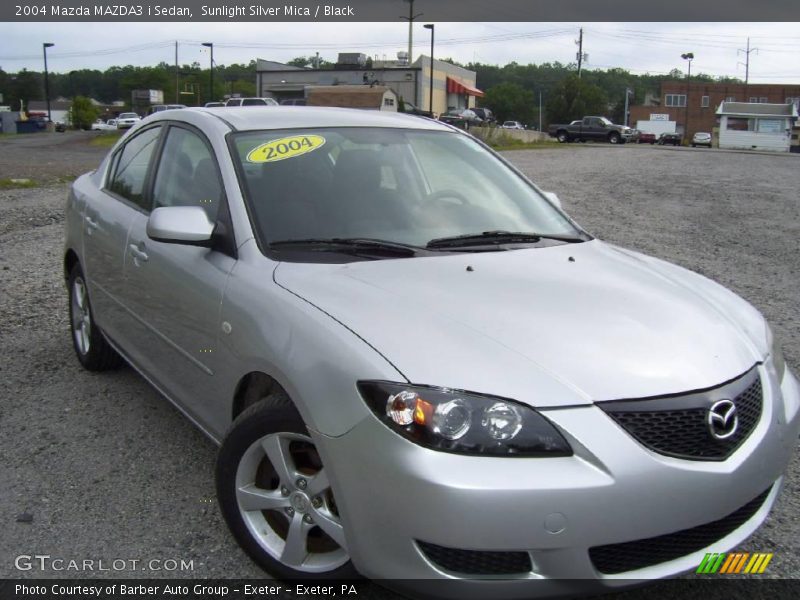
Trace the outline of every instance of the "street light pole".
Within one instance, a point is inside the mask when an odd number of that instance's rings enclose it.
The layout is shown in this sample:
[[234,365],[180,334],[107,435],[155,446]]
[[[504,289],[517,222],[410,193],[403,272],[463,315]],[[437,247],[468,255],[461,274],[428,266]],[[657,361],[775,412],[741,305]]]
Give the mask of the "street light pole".
[[434,62],[434,24],[425,24],[423,28],[429,29],[431,33],[430,69],[429,90],[429,110],[431,113],[431,119],[434,116],[433,111],[433,84]]
[[686,88],[686,101],[684,133],[688,140],[689,128],[689,105],[690,87],[691,67],[691,63],[694,58],[694,54],[691,52],[680,55],[683,59],[688,61],[688,68]]
[[44,64],[45,74],[45,92],[47,108],[48,118],[48,122],[52,122],[51,115],[50,97],[49,90],[49,79],[47,63],[47,48],[54,46],[54,43],[43,43]]
[[214,77],[213,71],[214,67],[213,50],[213,43],[207,42],[201,44],[204,46],[210,48],[210,91],[208,97],[209,101],[213,101],[213,89]]
[[625,96],[624,111],[624,124],[627,128],[629,125],[629,97],[633,92],[630,88],[626,88]]

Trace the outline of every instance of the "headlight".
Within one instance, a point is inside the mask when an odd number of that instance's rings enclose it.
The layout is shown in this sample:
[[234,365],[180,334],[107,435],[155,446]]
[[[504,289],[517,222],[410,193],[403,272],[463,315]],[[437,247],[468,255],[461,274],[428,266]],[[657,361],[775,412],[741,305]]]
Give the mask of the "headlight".
[[441,388],[377,381],[362,381],[357,384],[361,395],[380,420],[395,432],[416,443],[435,450],[472,455],[536,457],[572,456],[572,449],[556,428],[543,416],[528,406],[506,399]]
[[768,323],[765,323],[767,342],[777,376],[778,382],[782,381],[786,367],[784,357],[779,343],[775,338]]

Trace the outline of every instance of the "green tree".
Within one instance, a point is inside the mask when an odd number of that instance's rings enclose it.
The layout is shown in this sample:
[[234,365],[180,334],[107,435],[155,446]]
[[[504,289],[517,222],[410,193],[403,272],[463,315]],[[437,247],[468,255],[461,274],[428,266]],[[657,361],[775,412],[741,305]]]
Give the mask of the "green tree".
[[496,119],[500,122],[507,120],[516,120],[526,123],[533,123],[536,116],[535,98],[532,92],[515,83],[501,83],[488,89],[485,94],[482,104],[490,108],[494,113]]
[[587,115],[605,116],[608,111],[608,97],[605,91],[598,86],[587,82],[580,78],[575,74],[571,74],[562,80],[553,90],[547,102],[548,123],[567,123],[572,120],[581,118]]
[[73,126],[80,129],[88,129],[97,118],[99,113],[98,109],[92,104],[89,98],[82,96],[75,96],[72,101],[71,114]]

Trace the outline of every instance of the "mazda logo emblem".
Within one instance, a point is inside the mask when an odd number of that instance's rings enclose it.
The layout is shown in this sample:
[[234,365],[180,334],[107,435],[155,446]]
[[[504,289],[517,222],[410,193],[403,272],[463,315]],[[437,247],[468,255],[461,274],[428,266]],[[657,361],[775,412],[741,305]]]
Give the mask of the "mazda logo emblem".
[[738,426],[738,418],[736,406],[730,399],[724,399],[716,402],[709,408],[707,418],[707,423],[711,436],[718,440],[724,440],[731,437],[736,433]]

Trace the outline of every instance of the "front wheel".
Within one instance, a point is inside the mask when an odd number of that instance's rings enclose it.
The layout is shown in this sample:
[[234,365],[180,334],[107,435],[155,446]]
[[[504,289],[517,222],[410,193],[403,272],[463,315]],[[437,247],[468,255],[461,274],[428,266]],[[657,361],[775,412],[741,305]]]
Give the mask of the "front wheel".
[[611,133],[608,137],[608,141],[612,144],[616,144],[620,143],[621,138],[620,138],[619,134],[615,133]]
[[349,557],[344,529],[330,485],[328,474],[300,415],[287,397],[281,394],[273,394],[247,409],[234,422],[219,451],[216,469],[216,482],[218,499],[222,513],[236,540],[252,559],[273,576],[283,579],[328,578],[351,578],[358,577]]

